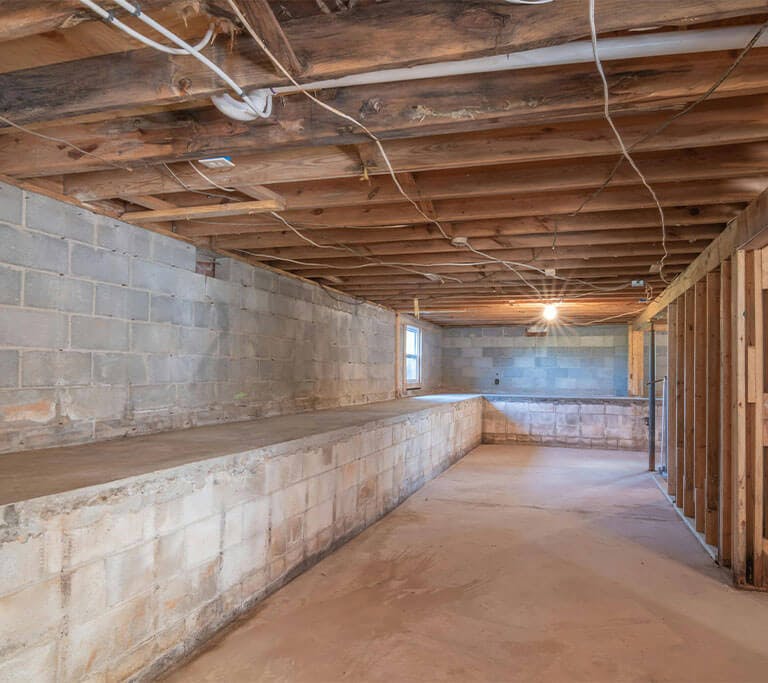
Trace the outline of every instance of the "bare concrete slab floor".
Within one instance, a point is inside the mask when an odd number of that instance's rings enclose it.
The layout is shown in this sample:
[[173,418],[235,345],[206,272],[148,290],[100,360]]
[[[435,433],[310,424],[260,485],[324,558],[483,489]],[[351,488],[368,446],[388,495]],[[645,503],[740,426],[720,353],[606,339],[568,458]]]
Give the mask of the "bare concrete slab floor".
[[768,663],[768,595],[735,591],[676,515],[644,469],[644,457],[634,453],[534,447],[482,446],[364,533],[265,601],[254,613],[169,677],[169,681],[315,681],[516,681],[583,682],[650,681],[751,683],[764,681]]

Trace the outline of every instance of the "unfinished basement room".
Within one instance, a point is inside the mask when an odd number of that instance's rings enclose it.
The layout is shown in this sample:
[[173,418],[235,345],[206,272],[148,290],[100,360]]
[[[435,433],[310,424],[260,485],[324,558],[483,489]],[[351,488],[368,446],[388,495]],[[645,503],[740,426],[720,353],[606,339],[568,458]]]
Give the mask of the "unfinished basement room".
[[768,672],[768,0],[0,0],[0,683],[468,683],[766,683]]

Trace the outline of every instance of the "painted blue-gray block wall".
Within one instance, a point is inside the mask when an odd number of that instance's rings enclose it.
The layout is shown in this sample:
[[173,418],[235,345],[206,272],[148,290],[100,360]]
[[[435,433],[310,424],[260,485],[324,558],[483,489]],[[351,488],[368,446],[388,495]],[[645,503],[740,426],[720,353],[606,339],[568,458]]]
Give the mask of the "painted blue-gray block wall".
[[526,326],[456,327],[444,330],[443,369],[443,383],[447,389],[459,391],[524,395],[569,396],[626,396],[628,388],[628,330],[626,324],[552,328],[545,338],[526,336]]

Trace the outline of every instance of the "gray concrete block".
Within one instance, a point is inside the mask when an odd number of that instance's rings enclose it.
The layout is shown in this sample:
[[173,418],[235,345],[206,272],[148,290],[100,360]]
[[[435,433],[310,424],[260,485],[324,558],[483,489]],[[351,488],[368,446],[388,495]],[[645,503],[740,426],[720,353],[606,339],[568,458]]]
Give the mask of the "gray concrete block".
[[172,408],[176,403],[176,385],[170,384],[160,384],[162,385],[140,386],[132,386],[130,396],[133,409],[137,411],[148,410],[154,410],[162,408]]
[[0,346],[19,347],[31,347],[55,349],[62,348],[67,344],[67,319],[65,315],[52,311],[42,311],[9,307],[0,309]]
[[19,382],[18,374],[19,362],[19,355],[17,351],[13,350],[0,350],[0,387],[5,388],[17,387]]
[[71,322],[71,344],[73,348],[93,350],[127,350],[129,345],[128,324],[121,320],[80,316],[73,316]]
[[144,384],[147,380],[147,372],[143,356],[123,353],[93,353],[93,382],[103,384]]
[[132,264],[132,286],[137,288],[146,289],[156,293],[173,295],[192,300],[201,300],[204,294],[205,284],[205,277],[195,273],[165,265],[139,259],[135,259]]
[[152,294],[151,303],[150,322],[167,323],[190,326],[195,324],[195,308],[199,305],[207,305],[199,302],[192,302],[172,296]]
[[66,240],[0,224],[0,244],[2,244],[2,252],[1,257],[4,263],[63,273],[67,272],[68,266],[68,246]]
[[49,352],[27,351],[22,354],[22,386],[30,387],[67,386],[89,384],[91,379],[91,354],[87,353],[67,351],[53,351]]
[[0,220],[18,225],[22,223],[22,202],[23,194],[20,189],[5,183],[0,183]]
[[121,253],[148,259],[151,257],[151,243],[152,233],[147,230],[119,221],[105,217],[98,217],[97,224],[97,245]]
[[94,243],[95,229],[95,214],[84,209],[34,193],[26,193],[25,198],[26,202],[25,223],[28,228],[38,230],[59,236],[90,243]]
[[100,281],[128,285],[130,278],[130,263],[128,257],[108,250],[95,248],[73,243],[71,257],[71,271],[73,275],[77,275]]
[[100,284],[96,286],[95,301],[95,311],[97,315],[101,315],[125,319],[146,321],[149,316],[149,293],[123,287]]
[[0,265],[0,304],[15,305],[19,305],[21,301],[21,289],[22,271],[9,268]]
[[203,354],[209,355],[217,353],[218,343],[218,336],[216,332],[208,329],[191,327],[193,328],[181,328],[179,334],[179,352],[189,354]]
[[131,325],[131,350],[135,352],[170,352],[176,350],[178,343],[178,328],[163,324],[143,323],[135,323]]
[[196,267],[197,250],[195,246],[174,238],[163,235],[157,233],[153,233],[151,242],[152,246],[151,256],[153,261],[176,267],[194,272]]
[[93,309],[93,285],[86,281],[75,279],[62,275],[55,275],[26,270],[24,278],[24,305],[37,308],[48,308],[67,312],[80,313],[91,313]]

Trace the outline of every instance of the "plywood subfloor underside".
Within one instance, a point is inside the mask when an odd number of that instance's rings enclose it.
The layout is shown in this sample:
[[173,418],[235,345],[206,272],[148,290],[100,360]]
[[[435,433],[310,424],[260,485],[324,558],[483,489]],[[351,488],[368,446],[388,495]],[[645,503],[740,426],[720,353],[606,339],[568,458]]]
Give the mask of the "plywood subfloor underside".
[[482,446],[378,523],[264,602],[259,609],[169,678],[173,681],[513,681],[741,681],[764,681],[768,665],[768,643],[763,635],[768,612],[768,595],[735,591],[681,522],[645,470],[641,454],[553,448]]

